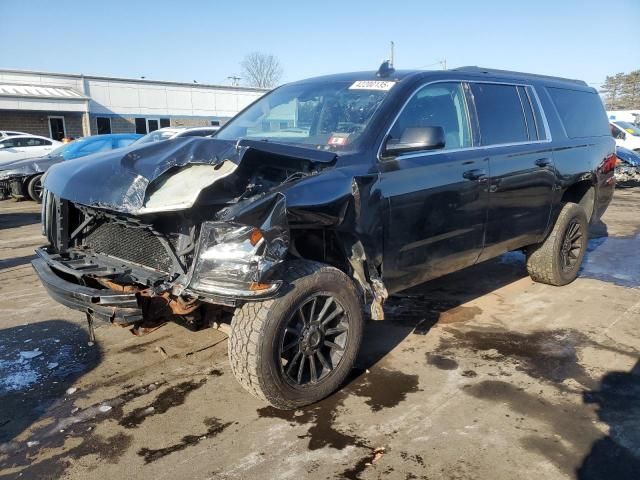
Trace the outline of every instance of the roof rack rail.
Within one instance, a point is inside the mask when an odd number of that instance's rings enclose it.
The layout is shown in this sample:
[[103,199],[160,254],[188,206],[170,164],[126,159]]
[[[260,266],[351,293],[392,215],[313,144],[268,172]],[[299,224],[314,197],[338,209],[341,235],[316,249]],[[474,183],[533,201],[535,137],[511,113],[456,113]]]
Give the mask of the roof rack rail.
[[554,80],[573,83],[584,86],[588,86],[586,82],[576,79],[572,79],[560,77],[521,72],[487,68],[476,66],[464,66],[453,69],[453,70],[457,71],[473,73],[493,74],[502,75],[526,76],[549,80]]

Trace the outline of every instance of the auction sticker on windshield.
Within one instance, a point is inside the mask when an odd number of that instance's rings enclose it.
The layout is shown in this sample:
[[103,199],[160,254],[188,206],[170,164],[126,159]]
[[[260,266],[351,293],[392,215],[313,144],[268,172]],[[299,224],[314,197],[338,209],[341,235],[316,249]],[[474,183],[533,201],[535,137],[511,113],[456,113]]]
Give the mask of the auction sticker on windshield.
[[388,91],[394,86],[396,82],[390,81],[355,81],[348,89],[355,90],[373,90]]

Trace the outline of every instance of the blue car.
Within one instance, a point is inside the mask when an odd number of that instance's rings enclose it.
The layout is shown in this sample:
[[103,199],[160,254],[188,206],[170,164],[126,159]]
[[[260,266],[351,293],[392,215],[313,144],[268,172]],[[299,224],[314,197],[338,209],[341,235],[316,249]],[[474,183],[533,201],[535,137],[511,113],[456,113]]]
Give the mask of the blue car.
[[635,151],[630,150],[623,147],[617,146],[616,149],[617,162],[615,170],[615,177],[618,186],[631,186],[640,182],[640,154]]
[[112,150],[129,146],[143,135],[137,134],[108,134],[82,138],[61,146],[42,157],[22,159],[0,165],[0,199],[12,196],[18,198],[28,197],[37,202],[41,202],[42,196],[42,176],[51,166],[66,160],[76,159],[93,154]]

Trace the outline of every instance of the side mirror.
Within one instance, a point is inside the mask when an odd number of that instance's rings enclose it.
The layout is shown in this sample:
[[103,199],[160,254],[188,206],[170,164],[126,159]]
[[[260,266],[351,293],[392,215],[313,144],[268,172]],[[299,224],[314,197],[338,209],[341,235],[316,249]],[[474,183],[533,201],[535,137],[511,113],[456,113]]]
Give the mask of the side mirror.
[[391,138],[387,139],[384,149],[385,156],[390,157],[404,153],[414,152],[428,150],[432,150],[444,148],[445,144],[445,135],[443,127],[411,127],[404,130],[400,139],[398,140]]

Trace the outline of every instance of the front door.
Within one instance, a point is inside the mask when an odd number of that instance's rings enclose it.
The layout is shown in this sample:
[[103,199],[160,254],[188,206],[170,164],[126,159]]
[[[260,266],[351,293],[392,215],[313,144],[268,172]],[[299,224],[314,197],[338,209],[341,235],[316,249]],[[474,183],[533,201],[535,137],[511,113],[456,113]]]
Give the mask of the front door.
[[383,280],[389,291],[393,293],[475,263],[482,249],[488,202],[489,164],[483,150],[474,149],[466,99],[463,85],[457,82],[428,84],[417,91],[405,106],[389,132],[392,139],[400,138],[404,129],[430,126],[444,128],[446,142],[443,149],[402,154],[392,159],[380,161],[381,178],[380,187],[387,204],[385,215],[383,273]]
[[49,119],[50,137],[55,140],[60,141],[66,136],[65,127],[64,117],[56,116],[50,116]]

